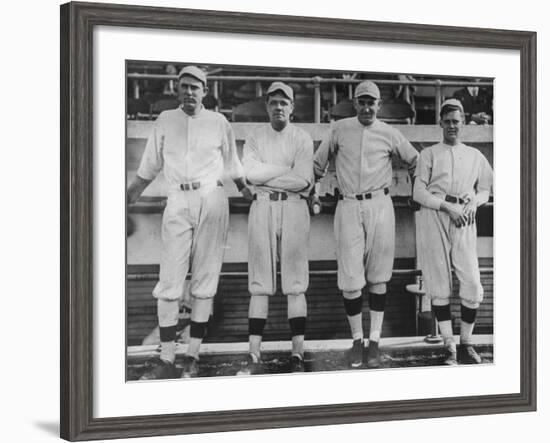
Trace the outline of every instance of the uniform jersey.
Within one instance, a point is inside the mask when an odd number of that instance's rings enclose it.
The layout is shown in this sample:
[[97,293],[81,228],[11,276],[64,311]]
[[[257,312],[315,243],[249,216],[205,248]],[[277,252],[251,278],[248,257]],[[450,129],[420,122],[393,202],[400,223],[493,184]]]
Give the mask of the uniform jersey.
[[410,165],[411,171],[414,171],[418,154],[416,150],[398,130],[383,122],[376,120],[369,126],[363,126],[355,116],[335,122],[328,137],[321,144],[315,155],[314,164],[316,176],[322,176],[330,158],[336,156],[335,164],[338,183],[342,194],[357,194],[370,192],[392,186],[392,157],[396,155]]
[[487,160],[479,150],[460,143],[455,146],[450,146],[443,143],[439,143],[423,150],[415,174],[414,199],[424,207],[438,210],[446,195],[458,197],[463,199],[475,197],[479,205],[488,201],[492,183],[492,170]]
[[418,215],[418,253],[427,295],[437,304],[447,304],[452,292],[452,271],[454,270],[459,281],[459,297],[472,308],[476,308],[482,300],[483,294],[479,273],[477,251],[477,232],[475,223],[461,227],[456,227],[448,214],[439,210],[442,203],[447,195],[467,201],[473,199],[478,206],[488,201],[492,183],[492,170],[487,160],[479,150],[462,144],[451,146],[444,143],[439,143],[423,150],[420,155],[416,171],[413,198],[422,205]]
[[203,108],[195,116],[190,116],[179,108],[162,112],[155,122],[152,133],[148,140],[137,174],[144,179],[153,180],[162,168],[170,189],[179,188],[179,184],[192,182],[215,183],[223,177],[224,172],[232,178],[243,177],[242,166],[239,160],[232,128],[223,115]]
[[289,124],[282,131],[276,131],[269,125],[262,126],[256,130],[247,138],[244,149],[243,161],[246,178],[254,185],[256,193],[269,193],[273,191],[282,191],[298,193],[307,196],[313,180],[312,158],[313,154],[313,142],[308,133],[296,126]]
[[[392,157],[397,156],[410,165],[411,170],[415,168],[418,155],[416,150],[399,131],[383,122],[376,120],[369,126],[362,125],[356,116],[335,122],[329,134],[321,144],[315,155],[314,166],[316,176],[322,176],[330,159],[335,156],[336,175],[340,191],[344,198],[338,202],[334,224],[337,247],[338,275],[338,287],[343,291],[357,291],[362,289],[367,281],[371,284],[383,284],[391,279],[395,249],[395,218],[391,197],[382,190],[390,187],[392,180]],[[371,192],[373,198],[358,200],[354,196]]]
[[[212,298],[216,293],[228,228],[229,212],[228,201],[223,188],[217,185],[225,173],[233,178],[242,177],[242,166],[239,160],[232,128],[223,115],[202,108],[196,115],[190,116],[180,108],[162,112],[156,120],[152,133],[148,140],[138,171],[140,177],[151,180],[163,169],[169,187],[167,203],[162,220],[162,243],[159,280],[152,293],[158,299],[177,300],[183,295],[185,278],[192,264],[190,290],[191,296],[197,298]],[[198,187],[188,187],[183,191],[181,184],[199,183]]]
[[[305,292],[309,282],[308,253],[308,242],[310,219],[306,200],[301,197],[307,195],[313,181],[313,142],[308,133],[290,123],[281,131],[275,131],[268,123],[254,131],[246,141],[244,149],[243,163],[247,180],[254,185],[256,197],[250,208],[248,228],[248,238],[249,290],[252,295],[273,295],[276,291],[276,263],[280,260],[282,292],[287,295],[297,295]],[[270,200],[269,195],[275,191],[287,193],[287,200]]]

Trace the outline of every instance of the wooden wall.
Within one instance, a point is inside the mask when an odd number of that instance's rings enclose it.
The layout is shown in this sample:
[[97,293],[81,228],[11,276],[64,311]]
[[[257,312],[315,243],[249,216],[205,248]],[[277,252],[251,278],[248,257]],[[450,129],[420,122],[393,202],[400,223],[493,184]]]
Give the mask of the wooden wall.
[[[315,272],[310,277],[310,284],[307,293],[308,308],[307,339],[332,339],[349,337],[349,330],[344,311],[341,294],[336,285],[336,262],[311,262],[310,271],[329,271],[326,275],[319,275]],[[249,297],[245,265],[224,267],[215,301],[214,312],[206,339],[207,342],[242,342],[248,340],[248,309]],[[127,339],[128,345],[140,345],[143,339],[157,325],[156,310],[156,302],[151,294],[156,281],[157,266],[132,266],[129,272],[133,274],[152,275],[149,279],[127,280]],[[394,274],[390,283],[383,332],[383,336],[416,336],[415,307],[414,296],[406,291],[406,285],[414,282],[414,273],[405,271],[414,268],[412,260],[396,260]],[[493,333],[493,282],[492,259],[480,259],[480,265],[483,269],[481,276],[485,293],[485,297],[478,313],[478,319],[475,333]],[[265,340],[286,340],[290,338],[286,312],[286,299],[279,292],[270,301],[269,317],[265,331]],[[457,283],[455,278],[455,292],[452,304],[452,312],[455,333],[459,333],[460,305],[457,292]],[[368,311],[367,295],[365,294],[364,313]],[[368,331],[368,314],[364,320],[365,330]],[[234,270],[241,271],[236,275],[231,275]]]

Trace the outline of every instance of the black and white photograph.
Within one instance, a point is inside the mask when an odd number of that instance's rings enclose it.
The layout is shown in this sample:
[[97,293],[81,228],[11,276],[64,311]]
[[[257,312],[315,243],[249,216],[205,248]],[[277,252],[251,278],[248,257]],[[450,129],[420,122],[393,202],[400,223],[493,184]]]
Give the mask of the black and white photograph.
[[93,3],[72,3],[61,7],[61,323],[60,436],[70,440],[161,436],[323,426],[357,425],[419,420],[536,411],[536,32],[474,27],[371,20],[364,14],[344,19],[337,13],[321,16],[303,10],[303,16],[272,14]]
[[452,377],[453,366],[493,364],[494,317],[493,172],[494,79],[481,76],[434,75],[429,73],[348,71],[197,63],[192,60],[126,60],[126,145],[126,382],[205,377],[302,376],[315,372],[389,370],[439,366]]
[[169,443],[459,443],[544,441],[550,421],[550,388],[543,374],[550,372],[550,279],[545,278],[550,262],[550,177],[545,168],[550,162],[550,108],[550,15],[543,1],[525,0],[519,3],[427,0],[358,1],[150,0],[33,0],[6,3],[2,31],[2,222],[1,226],[2,290],[1,440],[8,443],[55,443],[62,441]]

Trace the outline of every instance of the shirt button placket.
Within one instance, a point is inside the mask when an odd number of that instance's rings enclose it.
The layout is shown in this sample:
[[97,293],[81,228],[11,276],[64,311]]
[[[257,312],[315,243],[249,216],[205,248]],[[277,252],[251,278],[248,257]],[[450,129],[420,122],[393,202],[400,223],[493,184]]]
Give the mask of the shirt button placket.
[[190,134],[191,132],[191,128],[192,118],[188,117],[186,117],[187,121],[186,142],[184,161],[185,167],[185,172],[186,180],[190,182],[189,167],[189,158],[190,144],[191,138]]
[[361,142],[360,155],[359,168],[360,166],[359,176],[359,180],[357,192],[359,193],[364,191],[363,182],[363,173],[364,169],[363,165],[365,154],[366,156],[367,140],[368,132],[367,128],[363,128],[362,133]]

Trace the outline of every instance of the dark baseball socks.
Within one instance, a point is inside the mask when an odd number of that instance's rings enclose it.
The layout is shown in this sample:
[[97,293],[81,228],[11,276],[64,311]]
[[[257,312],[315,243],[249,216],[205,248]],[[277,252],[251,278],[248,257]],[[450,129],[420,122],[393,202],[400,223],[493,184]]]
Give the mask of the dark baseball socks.
[[470,345],[471,341],[477,313],[477,309],[474,309],[461,305],[461,321],[460,340],[461,344]]
[[343,298],[344,306],[351,332],[352,338],[354,340],[363,340],[364,334],[363,335],[362,314],[363,299],[361,291],[354,291],[352,292],[343,292]]
[[[344,306],[350,327],[353,340],[363,339],[362,313],[363,299],[362,295],[360,291],[344,292]],[[381,294],[369,293],[370,325],[369,341],[379,342],[381,336],[381,332],[384,316],[386,294]]]
[[[450,305],[446,305],[442,306],[432,306],[437,320],[441,334],[446,346],[457,348],[455,346],[453,336],[451,314]],[[477,309],[474,309],[461,305],[461,321],[460,340],[461,344],[471,344],[471,341],[477,313]]]
[[381,331],[383,323],[386,300],[386,293],[381,294],[369,293],[370,323],[371,321],[370,328],[369,342],[379,342],[381,335]]

